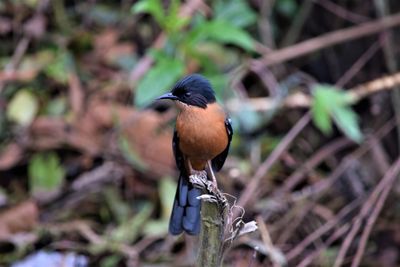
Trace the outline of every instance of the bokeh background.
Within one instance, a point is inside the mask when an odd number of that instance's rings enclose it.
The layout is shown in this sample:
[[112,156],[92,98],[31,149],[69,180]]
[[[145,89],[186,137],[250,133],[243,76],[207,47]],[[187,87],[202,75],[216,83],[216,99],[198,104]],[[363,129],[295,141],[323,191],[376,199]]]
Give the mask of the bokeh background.
[[118,0],[0,0],[0,266],[194,266],[196,256],[197,238],[186,236],[172,237],[166,232],[176,185],[177,175],[171,149],[171,139],[177,110],[168,102],[153,103],[154,98],[170,89],[177,80],[189,73],[201,73],[213,83],[218,99],[232,118],[235,133],[229,157],[218,177],[220,188],[229,195],[229,200],[245,209],[244,221],[256,220],[260,229],[236,239],[226,256],[224,266],[375,266],[389,267],[400,266],[400,183],[399,179],[400,101],[399,46],[400,2],[396,0],[213,0]]

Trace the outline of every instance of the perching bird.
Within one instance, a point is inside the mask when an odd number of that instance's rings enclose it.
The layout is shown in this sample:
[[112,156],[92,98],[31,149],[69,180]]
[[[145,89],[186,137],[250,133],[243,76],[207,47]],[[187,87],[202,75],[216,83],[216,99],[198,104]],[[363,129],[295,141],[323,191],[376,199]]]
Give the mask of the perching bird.
[[197,235],[200,230],[200,200],[196,198],[202,194],[201,190],[193,187],[189,180],[189,176],[193,174],[193,171],[201,171],[206,170],[209,177],[216,183],[215,177],[213,171],[219,171],[222,167],[227,157],[233,132],[230,120],[216,101],[214,92],[209,81],[199,74],[192,74],[177,82],[171,91],[156,99],[169,99],[175,102],[180,111],[176,120],[176,126],[172,142],[174,154],[177,166],[180,172],[178,187],[176,193],[169,225],[169,232],[174,235],[178,235],[184,231],[191,235]]

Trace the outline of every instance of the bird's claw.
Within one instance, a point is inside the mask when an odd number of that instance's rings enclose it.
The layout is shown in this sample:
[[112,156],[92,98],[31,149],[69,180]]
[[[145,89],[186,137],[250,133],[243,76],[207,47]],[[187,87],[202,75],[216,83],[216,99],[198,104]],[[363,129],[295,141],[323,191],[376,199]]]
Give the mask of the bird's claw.
[[201,189],[207,188],[208,181],[207,177],[207,173],[204,171],[192,171],[192,175],[189,176],[189,180],[193,185],[195,187]]
[[209,194],[204,194],[198,197],[196,198],[209,202],[214,203],[218,203],[218,199],[214,196]]

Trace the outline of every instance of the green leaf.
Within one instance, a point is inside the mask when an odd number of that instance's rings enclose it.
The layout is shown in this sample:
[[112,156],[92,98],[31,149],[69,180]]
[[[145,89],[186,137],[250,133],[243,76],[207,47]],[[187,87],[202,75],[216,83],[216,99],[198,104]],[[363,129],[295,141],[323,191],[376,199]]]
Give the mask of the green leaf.
[[44,191],[53,191],[59,189],[62,185],[64,181],[65,175],[65,171],[56,153],[51,152],[49,153],[43,153],[35,154],[31,159],[28,166],[28,170],[30,185],[30,189],[33,194]]
[[39,105],[36,96],[27,89],[23,89],[18,91],[11,100],[8,106],[6,111],[8,119],[15,122],[20,125],[27,126],[32,122],[36,115],[38,111]]
[[156,21],[161,25],[159,26],[163,26],[165,14],[164,13],[164,9],[160,0],[142,0],[137,2],[137,3],[133,5],[131,10],[134,14],[141,13],[147,13],[153,16]]
[[323,104],[327,106],[328,107],[332,106],[345,105],[347,104],[347,94],[341,89],[334,86],[319,84],[313,88],[313,92],[314,98],[319,100]]
[[345,105],[345,96],[341,90],[333,86],[317,84],[313,89],[313,93],[314,97],[311,109],[315,125],[325,134],[331,134],[332,130],[332,122],[331,117],[333,108],[339,106]]
[[343,107],[338,107],[333,110],[333,117],[337,125],[345,134],[347,136],[354,141],[358,143],[362,142],[363,136],[359,127],[358,123],[358,119],[357,115],[352,109],[348,107],[342,106]]
[[170,192],[175,192],[178,184],[169,177],[164,177],[166,178],[161,179],[159,183],[159,188],[160,199],[162,207],[162,218],[168,220],[170,215],[172,211],[172,206],[174,201],[175,195]]
[[168,232],[169,221],[164,219],[165,220],[151,220],[144,225],[143,234],[144,234],[148,237],[161,236],[165,236]]
[[158,59],[156,64],[141,80],[138,85],[136,89],[135,100],[135,105],[139,107],[143,107],[147,105],[160,95],[171,88],[174,83],[183,75],[184,69],[184,64],[180,61],[176,59],[170,58],[165,56]]
[[196,59],[202,67],[204,74],[207,74],[207,77],[218,75],[219,76],[227,76],[225,75],[221,75],[221,70],[230,69],[240,64],[242,60],[240,53],[232,49],[227,49],[224,45],[210,40],[211,41],[203,41],[188,49],[188,53],[191,57]]
[[122,223],[128,220],[129,214],[131,210],[129,204],[122,199],[122,196],[118,190],[114,187],[108,187],[103,190],[105,199],[108,206],[113,215],[118,223]]
[[124,258],[121,255],[113,254],[109,256],[107,256],[101,260],[100,267],[113,267],[118,266],[118,263]]
[[112,231],[110,238],[114,241],[126,243],[130,243],[134,241],[141,233],[143,228],[150,217],[153,211],[153,206],[150,202],[146,202],[142,207],[140,211],[136,215],[119,226],[119,227]]
[[206,22],[199,26],[191,37],[195,42],[200,41],[205,39],[209,39],[225,44],[231,44],[236,45],[246,50],[250,51],[254,51],[254,41],[250,35],[245,31],[240,28],[230,24],[229,22],[221,20],[215,20]]
[[68,75],[70,72],[71,68],[73,68],[73,59],[71,55],[67,52],[63,51],[58,51],[56,57],[55,57],[53,62],[48,65],[45,69],[45,74],[62,84],[67,84],[68,80]]
[[311,109],[313,120],[316,126],[325,134],[331,134],[332,130],[332,123],[329,112],[328,107],[327,109],[326,104],[324,101],[325,99],[318,94],[315,94]]
[[163,236],[168,233],[169,218],[172,211],[173,202],[176,195],[170,193],[176,191],[177,186],[176,182],[169,177],[165,177],[159,181],[158,188],[160,197],[161,209],[162,213],[161,214],[161,218],[158,220],[152,220],[147,222],[143,230],[143,234],[147,236]]
[[47,115],[56,117],[61,116],[67,111],[68,106],[66,97],[62,96],[58,96],[60,97],[56,97],[51,100],[48,103],[45,109],[45,112]]
[[190,22],[190,18],[186,17],[183,17],[179,15],[181,1],[179,0],[172,0],[169,7],[168,11],[168,15],[165,17],[164,22],[165,25],[162,25],[166,31],[172,34],[177,33],[185,26]]
[[356,142],[361,142],[362,138],[362,134],[357,121],[357,114],[350,108],[348,100],[348,96],[345,91],[335,87],[327,85],[316,85],[313,89],[314,99],[313,97],[312,110],[313,120],[317,127],[325,134],[330,134],[332,130],[332,118],[341,131],[349,138]]
[[217,20],[222,20],[227,22],[234,26],[241,28],[247,27],[255,23],[257,19],[255,12],[250,8],[247,1],[241,0],[237,0],[233,1],[229,0],[221,0],[215,1],[214,10],[214,15]]

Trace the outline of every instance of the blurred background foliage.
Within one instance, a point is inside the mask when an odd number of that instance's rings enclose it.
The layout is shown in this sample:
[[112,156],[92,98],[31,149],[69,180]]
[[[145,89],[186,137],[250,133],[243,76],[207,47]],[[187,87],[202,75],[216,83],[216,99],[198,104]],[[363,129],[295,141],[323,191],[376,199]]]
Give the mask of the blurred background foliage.
[[[399,127],[394,118],[400,118],[400,100],[395,77],[373,84],[369,82],[397,72],[399,35],[396,22],[393,29],[368,28],[364,37],[334,42],[347,27],[359,33],[358,26],[397,14],[400,5],[399,1],[319,0],[232,1],[176,0],[99,0],[85,1],[63,0],[1,0],[0,9],[0,266],[11,266],[77,266],[190,266],[194,264],[195,238],[183,236],[175,238],[167,235],[168,221],[176,186],[176,171],[171,149],[173,122],[177,111],[167,102],[154,103],[154,98],[169,90],[177,80],[189,73],[199,72],[211,81],[219,102],[223,103],[232,119],[235,132],[231,153],[219,179],[220,187],[246,209],[245,221],[254,219],[264,226],[257,232],[238,240],[226,257],[226,266],[283,266],[282,259],[292,266],[340,266],[340,250],[353,261],[353,254],[365,244],[366,250],[360,266],[396,266],[400,265],[399,187],[389,174],[396,173],[399,146]],[[345,230],[336,237],[334,232],[358,220],[367,220],[376,225],[367,241],[349,238]],[[388,199],[378,220],[360,211],[376,206],[375,194]],[[327,225],[333,225],[309,243],[304,243]],[[275,56],[291,54],[290,49],[294,51],[290,57],[269,62]],[[313,42],[326,42],[322,48],[309,49]],[[295,46],[308,41],[309,52],[304,55],[304,46]],[[315,40],[335,31],[336,37]],[[381,192],[382,188],[392,188],[389,197]],[[352,245],[346,248],[342,244],[346,239]]]

